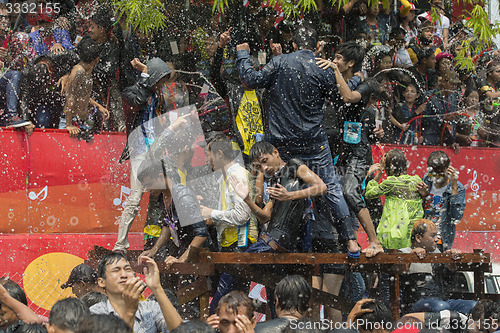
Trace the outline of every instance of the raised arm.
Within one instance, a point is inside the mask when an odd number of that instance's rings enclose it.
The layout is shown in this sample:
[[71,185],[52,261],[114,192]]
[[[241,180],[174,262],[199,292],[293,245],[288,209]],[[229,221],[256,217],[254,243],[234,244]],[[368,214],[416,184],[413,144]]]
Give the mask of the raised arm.
[[259,88],[269,88],[274,81],[277,72],[278,66],[278,59],[282,56],[273,57],[261,70],[257,71],[253,69],[250,60],[250,51],[248,43],[247,43],[237,45],[237,68],[239,72],[240,76],[242,80],[248,87],[252,89]]
[[42,321],[36,314],[36,313],[27,306],[14,298],[8,293],[4,287],[0,283],[0,302],[12,310],[17,316],[21,320],[27,323],[42,323]]
[[145,282],[152,291],[161,309],[162,314],[166,324],[169,331],[171,331],[178,327],[182,323],[182,319],[168,298],[163,289],[160,283],[160,279],[158,266],[154,260],[148,257],[140,257],[139,260],[147,266],[144,269]]

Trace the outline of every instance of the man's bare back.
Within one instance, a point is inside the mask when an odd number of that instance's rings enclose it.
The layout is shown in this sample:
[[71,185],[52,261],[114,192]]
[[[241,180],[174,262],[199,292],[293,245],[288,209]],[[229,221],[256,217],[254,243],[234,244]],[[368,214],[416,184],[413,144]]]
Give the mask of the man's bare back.
[[92,77],[80,64],[76,64],[73,68],[68,80],[68,86],[67,97],[65,105],[65,112],[67,116],[67,121],[71,122],[73,117],[75,116],[81,119],[87,118],[89,114],[89,110],[90,98],[92,90]]

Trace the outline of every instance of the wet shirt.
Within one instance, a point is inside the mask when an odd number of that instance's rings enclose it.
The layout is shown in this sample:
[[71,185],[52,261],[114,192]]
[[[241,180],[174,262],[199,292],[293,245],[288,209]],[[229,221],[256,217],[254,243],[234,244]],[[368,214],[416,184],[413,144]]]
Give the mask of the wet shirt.
[[[400,275],[400,283],[402,299],[402,303],[407,305],[415,302],[421,299],[434,297],[437,298],[442,299],[441,288],[439,283],[434,274],[438,271],[438,265],[429,263],[412,263],[406,273]],[[398,250],[403,253],[411,253],[412,248],[409,247]],[[437,248],[432,253],[441,253]]]
[[361,100],[357,103],[347,103],[342,106],[339,111],[344,118],[344,123],[342,127],[344,131],[343,136],[346,137],[346,131],[350,130],[346,123],[346,122],[361,123],[361,136],[359,144],[346,143],[344,139],[342,153],[345,154],[355,153],[361,149],[358,148],[363,147],[360,157],[364,156],[366,153],[366,147],[370,147],[370,142],[374,141],[373,131],[375,127],[375,120],[376,112],[373,107],[366,107],[371,94],[371,88],[366,84],[361,84],[354,90],[361,94]]
[[235,118],[235,122],[242,139],[244,147],[243,152],[244,154],[248,155],[251,148],[256,143],[256,134],[263,134],[262,116],[262,112],[258,98],[255,90],[245,90],[241,99],[239,107]]
[[[422,136],[424,139],[424,145],[440,145],[443,137],[443,142],[450,141],[450,135],[455,138],[456,128],[452,122],[446,123],[443,116],[446,114],[456,112],[458,108],[459,99],[458,94],[454,91],[447,97],[442,95],[439,90],[436,90],[431,93],[432,96],[424,111],[422,121]],[[443,134],[443,126],[447,123],[448,128]]]
[[237,52],[237,67],[242,79],[249,88],[266,88],[267,106],[265,127],[266,141],[278,146],[306,146],[327,141],[323,120],[324,113],[323,106],[327,97],[331,97],[336,90],[336,82],[333,70],[323,70],[316,63],[314,52],[307,50],[301,50],[288,54],[284,54],[273,58],[260,71],[256,71],[252,68],[249,58],[249,54],[245,49]]
[[[301,234],[304,221],[303,217],[306,207],[307,199],[296,200],[282,201],[274,200],[269,225],[266,232],[288,250],[294,250],[300,242]],[[302,190],[307,187],[306,183],[297,177],[297,171],[300,166],[305,164],[301,160],[293,158],[288,161],[283,168],[272,177],[270,182],[272,186],[279,184],[286,188],[289,192]]]
[[[159,304],[155,301],[140,301],[135,316],[133,331],[136,333],[150,333],[169,332]],[[95,304],[89,309],[92,314],[112,314],[119,317],[109,300],[108,301]]]

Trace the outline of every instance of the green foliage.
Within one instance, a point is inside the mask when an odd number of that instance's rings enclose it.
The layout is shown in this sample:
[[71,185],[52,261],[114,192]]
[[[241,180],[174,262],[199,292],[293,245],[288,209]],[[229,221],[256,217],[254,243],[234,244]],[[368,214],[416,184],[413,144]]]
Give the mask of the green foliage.
[[[472,10],[461,17],[462,18],[470,18],[466,20],[463,30],[466,34],[461,40],[461,48],[456,59],[458,67],[471,72],[474,70],[473,58],[487,48],[491,47],[492,38],[500,32],[498,24],[494,26],[490,25],[488,15],[484,9],[483,5],[475,4]],[[462,0],[465,2],[472,4],[472,0]]]
[[114,5],[117,12],[120,13],[120,17],[125,14],[127,20],[127,24],[140,31],[146,34],[166,27],[167,18],[165,14],[165,9],[162,2],[159,0],[115,0]]

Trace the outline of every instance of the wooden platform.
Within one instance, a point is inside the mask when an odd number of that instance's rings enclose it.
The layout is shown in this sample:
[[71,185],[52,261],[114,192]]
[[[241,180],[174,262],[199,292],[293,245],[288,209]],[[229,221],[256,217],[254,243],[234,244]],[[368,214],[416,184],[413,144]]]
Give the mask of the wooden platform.
[[[298,274],[304,276],[309,282],[318,270],[320,264],[346,264],[349,270],[364,272],[382,272],[390,275],[390,288],[391,312],[395,319],[399,318],[400,304],[399,277],[411,263],[429,263],[452,264],[457,271],[474,271],[474,294],[464,296],[471,299],[495,298],[499,295],[486,295],[484,289],[484,273],[491,272],[490,254],[477,249],[472,253],[464,253],[456,260],[452,258],[451,254],[427,254],[425,258],[420,259],[414,254],[390,253],[368,258],[363,255],[358,259],[348,258],[346,254],[300,253],[232,253],[210,252],[203,249],[190,248],[188,259],[189,263],[176,263],[169,268],[162,262],[158,264],[160,271],[164,273],[199,276],[195,282],[177,292],[181,304],[198,297],[200,298],[200,312],[202,316],[208,314],[208,300],[210,291],[208,277],[214,276],[217,272],[227,272],[242,280],[247,280],[273,287],[285,276],[291,274]],[[348,313],[354,304],[348,300],[314,289],[313,299],[323,304]],[[100,259],[111,251],[100,247],[96,247],[89,252],[89,259],[86,263],[96,268]],[[142,251],[130,251],[127,255],[135,271],[142,272],[142,268],[137,263],[137,258]]]

